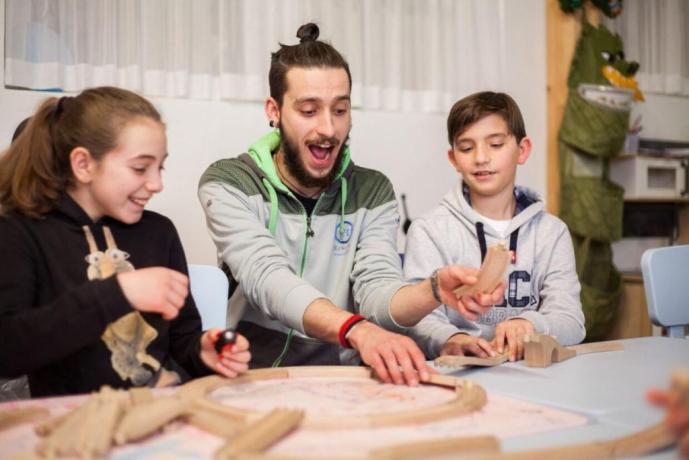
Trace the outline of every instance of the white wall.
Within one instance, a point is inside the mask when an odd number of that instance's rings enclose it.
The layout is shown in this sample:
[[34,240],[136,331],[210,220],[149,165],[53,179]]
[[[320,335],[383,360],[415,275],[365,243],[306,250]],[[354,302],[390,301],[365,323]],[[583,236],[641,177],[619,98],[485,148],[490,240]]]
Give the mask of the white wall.
[[[250,143],[269,129],[260,103],[240,103],[224,101],[199,101],[152,98],[153,103],[160,109],[167,123],[170,155],[164,175],[165,190],[151,202],[150,209],[163,213],[173,220],[180,234],[190,263],[215,263],[214,247],[206,231],[203,213],[196,199],[196,184],[204,169],[214,160],[244,152]],[[447,143],[445,129],[446,114],[395,113],[356,111],[353,115],[352,148],[353,160],[358,164],[382,170],[391,178],[398,194],[406,193],[411,216],[416,217],[437,204],[442,195],[455,183],[457,176],[446,160]],[[521,107],[529,134],[534,142],[534,150],[528,163],[518,172],[518,182],[531,187],[544,196],[546,189],[546,70],[545,47],[545,0],[525,0],[518,2],[505,2],[506,15],[509,19],[506,40],[512,46],[510,54],[503,57],[510,72],[506,74],[501,88],[485,88],[509,92]],[[0,148],[6,148],[17,123],[30,114],[46,93],[11,90],[0,87]],[[0,74],[4,82],[4,0],[0,0],[0,54],[3,64]]]
[[655,94],[645,94],[646,101],[642,103],[636,103],[632,112],[632,123],[636,116],[641,116],[641,123],[643,128],[639,136],[643,138],[683,141],[689,141],[689,97],[677,97]]

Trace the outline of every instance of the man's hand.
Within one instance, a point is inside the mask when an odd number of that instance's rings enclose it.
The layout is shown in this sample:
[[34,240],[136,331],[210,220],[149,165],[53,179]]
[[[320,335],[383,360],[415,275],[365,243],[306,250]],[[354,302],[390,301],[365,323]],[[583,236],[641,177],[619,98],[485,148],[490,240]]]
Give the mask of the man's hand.
[[233,378],[247,371],[251,355],[249,351],[249,343],[247,339],[238,333],[235,342],[230,349],[225,349],[219,355],[215,348],[215,342],[222,331],[214,328],[204,332],[201,338],[201,358],[208,368],[229,378]]
[[495,356],[495,352],[489,343],[483,338],[471,336],[466,334],[459,333],[451,336],[443,346],[440,355],[458,355],[456,356],[472,355],[481,358],[486,358]]
[[479,293],[472,297],[467,296],[463,296],[459,298],[454,294],[454,290],[464,285],[474,285],[477,281],[478,269],[456,266],[448,266],[438,270],[438,286],[441,299],[445,305],[456,310],[464,317],[473,321],[477,320],[479,316],[488,312],[493,305],[502,303],[504,294],[505,286],[504,282],[500,283],[492,293]]
[[431,370],[427,366],[424,355],[413,340],[406,336],[387,331],[367,321],[363,321],[355,326],[349,334],[348,340],[353,347],[358,350],[364,363],[372,367],[381,380],[387,383],[401,384],[405,383],[411,386],[418,385],[419,381],[427,381],[430,377]]
[[528,320],[520,318],[515,318],[497,324],[495,331],[495,336],[492,342],[493,347],[502,355],[506,343],[509,351],[509,361],[515,361],[523,358],[524,348],[523,339],[524,335],[533,335],[534,331],[533,324]]

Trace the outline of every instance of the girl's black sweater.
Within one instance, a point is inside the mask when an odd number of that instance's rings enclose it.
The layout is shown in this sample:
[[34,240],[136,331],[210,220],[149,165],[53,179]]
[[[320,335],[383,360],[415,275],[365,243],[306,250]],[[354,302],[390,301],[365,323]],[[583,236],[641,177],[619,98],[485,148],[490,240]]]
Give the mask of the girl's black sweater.
[[[102,280],[89,280],[87,276],[89,248],[83,226],[88,225],[100,251],[107,249],[102,226],[110,228],[118,248],[130,255],[129,261],[136,268],[163,266],[187,274],[186,259],[177,233],[170,219],[153,212],[145,211],[139,222],[130,226],[106,217],[94,223],[75,201],[65,194],[54,211],[37,220],[17,213],[9,213],[0,217],[0,358],[0,377],[13,377],[28,373],[32,397],[82,393],[98,390],[101,384],[123,389],[132,386],[131,381],[122,379],[112,367],[110,351],[101,338],[106,326],[134,310],[125,297],[115,276]],[[184,377],[205,375],[210,372],[200,359],[201,321],[193,300],[190,294],[178,317],[172,321],[166,321],[160,315],[143,313],[144,318],[158,333],[146,350],[166,369],[176,371]]]

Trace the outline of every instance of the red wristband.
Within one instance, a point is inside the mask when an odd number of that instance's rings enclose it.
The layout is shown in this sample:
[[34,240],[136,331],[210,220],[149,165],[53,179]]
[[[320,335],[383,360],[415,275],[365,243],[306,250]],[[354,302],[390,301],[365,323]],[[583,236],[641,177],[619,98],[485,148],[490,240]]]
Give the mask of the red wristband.
[[358,314],[352,314],[341,326],[338,335],[340,345],[344,348],[353,348],[346,337],[347,333],[351,330],[354,325],[367,319],[363,316]]

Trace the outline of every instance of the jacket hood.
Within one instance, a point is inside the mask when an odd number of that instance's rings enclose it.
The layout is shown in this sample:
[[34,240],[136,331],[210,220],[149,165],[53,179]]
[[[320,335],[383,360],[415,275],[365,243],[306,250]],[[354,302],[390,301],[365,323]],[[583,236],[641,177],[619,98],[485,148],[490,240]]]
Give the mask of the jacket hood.
[[[455,187],[446,194],[441,201],[441,205],[460,220],[473,234],[474,234],[477,222],[483,222],[486,234],[498,238],[497,232],[490,226],[480,214],[473,209],[470,203],[469,192],[468,187],[460,180]],[[525,187],[517,186],[514,189],[514,194],[517,204],[515,208],[515,213],[506,231],[509,234],[526,223],[538,214],[543,211],[544,206],[537,193]]]
[[88,225],[93,223],[88,215],[66,191],[59,199],[52,212],[62,215],[65,219],[78,226]]

